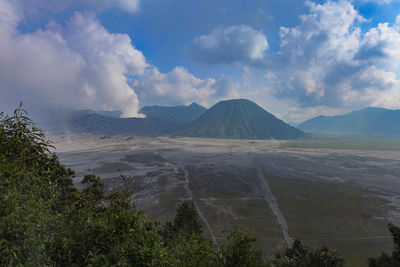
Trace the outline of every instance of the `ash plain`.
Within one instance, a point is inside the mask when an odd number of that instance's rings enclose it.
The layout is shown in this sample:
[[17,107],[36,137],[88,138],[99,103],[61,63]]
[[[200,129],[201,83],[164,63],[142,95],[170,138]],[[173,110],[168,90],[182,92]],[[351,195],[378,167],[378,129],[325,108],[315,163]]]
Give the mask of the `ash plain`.
[[256,237],[259,246],[269,253],[287,246],[295,236],[310,245],[325,245],[340,252],[344,257],[348,266],[365,266],[368,257],[380,255],[382,251],[388,252],[392,251],[392,240],[387,229],[388,221],[400,225],[400,151],[302,148],[286,147],[285,141],[267,140],[231,140],[194,138],[103,136],[82,135],[67,135],[52,137],[61,162],[76,171],[75,184],[79,187],[84,174],[93,173],[101,177],[108,191],[121,189],[125,184],[120,174],[130,175],[134,178],[130,186],[137,206],[145,211],[149,217],[160,219],[162,223],[173,219],[177,207],[186,199],[193,199],[204,226],[205,233],[217,243],[226,241],[224,230],[232,229],[233,223],[248,230],[250,234]]

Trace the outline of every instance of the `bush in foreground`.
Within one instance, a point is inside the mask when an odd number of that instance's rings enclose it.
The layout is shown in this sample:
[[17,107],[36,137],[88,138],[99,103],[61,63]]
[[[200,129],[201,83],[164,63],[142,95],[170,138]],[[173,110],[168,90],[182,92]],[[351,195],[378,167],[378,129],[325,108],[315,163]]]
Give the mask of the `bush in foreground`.
[[369,261],[369,266],[372,267],[399,267],[400,265],[400,228],[392,224],[389,224],[388,227],[392,235],[394,244],[394,248],[392,254],[393,255],[389,255],[385,253],[383,253],[380,257],[374,258],[370,258]]
[[283,254],[276,254],[272,262],[274,266],[279,267],[339,267],[344,266],[344,260],[336,251],[332,251],[325,247],[319,248],[313,248],[303,245],[300,240],[295,239],[291,248],[287,248]]

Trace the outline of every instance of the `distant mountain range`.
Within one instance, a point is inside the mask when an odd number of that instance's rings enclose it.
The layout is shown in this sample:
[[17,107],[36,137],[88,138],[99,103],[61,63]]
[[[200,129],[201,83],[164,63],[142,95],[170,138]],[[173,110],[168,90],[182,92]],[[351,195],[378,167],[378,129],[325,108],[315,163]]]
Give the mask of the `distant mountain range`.
[[51,119],[42,124],[53,133],[59,134],[67,130],[78,133],[86,133],[110,135],[120,134],[125,135],[152,136],[180,136],[243,139],[294,139],[304,136],[304,132],[313,133],[336,134],[347,134],[378,137],[400,137],[400,110],[391,110],[383,108],[371,107],[341,115],[333,116],[318,116],[302,123],[295,128],[287,124],[251,101],[243,99],[220,101],[208,110],[194,102],[187,106],[182,105],[169,107],[165,106],[145,106],[139,112],[144,114],[147,118],[120,118],[121,111],[95,111],[91,110],[67,111],[52,114]]
[[84,133],[103,134],[110,135],[121,134],[145,136],[169,135],[183,128],[188,123],[196,119],[208,109],[201,106],[196,103],[186,106],[174,106],[170,107],[160,106],[147,106],[142,108],[139,112],[147,116],[144,118],[118,118],[122,113],[118,111],[95,111],[87,110],[77,111],[70,114],[67,120],[67,124],[70,129],[75,132]]
[[315,133],[333,133],[350,134],[368,136],[395,137],[400,136],[400,110],[391,110],[383,108],[369,107],[358,111],[354,111],[347,114],[334,116],[319,116],[306,121],[297,126],[298,128],[306,132]]
[[68,128],[74,132],[81,133],[103,134],[108,135],[113,135],[122,134],[144,136],[154,136],[170,134],[179,129],[176,125],[152,118],[118,118],[110,116],[106,116],[95,113],[88,113],[88,114],[80,116],[70,120],[67,122]]
[[146,115],[147,118],[152,118],[175,124],[179,124],[188,123],[193,121],[202,115],[202,114],[208,110],[202,106],[198,104],[194,102],[190,105],[186,106],[182,105],[169,107],[167,106],[147,106],[140,109],[139,113]]
[[55,128],[60,129],[67,129],[74,132],[113,135],[119,134],[149,136],[160,136],[164,135],[219,138],[246,139],[292,139],[304,136],[302,131],[291,126],[269,113],[253,102],[245,99],[222,101],[213,106],[209,110],[195,103],[187,106],[174,106],[170,107],[160,106],[153,106],[143,107],[139,112],[145,114],[147,118],[119,118],[120,112],[116,111],[101,111],[83,110],[70,113],[62,116],[62,122],[58,122]]
[[245,99],[238,99],[219,102],[194,121],[186,128],[178,132],[178,135],[198,137],[223,138],[246,139],[291,139],[298,138],[304,135],[302,131],[290,126],[282,121],[253,102]]

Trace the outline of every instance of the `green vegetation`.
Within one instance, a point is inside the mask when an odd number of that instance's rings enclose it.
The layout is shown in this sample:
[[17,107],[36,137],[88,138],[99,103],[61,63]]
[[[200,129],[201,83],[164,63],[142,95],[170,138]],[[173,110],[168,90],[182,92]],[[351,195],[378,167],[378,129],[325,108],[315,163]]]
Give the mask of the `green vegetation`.
[[300,241],[296,239],[293,244],[291,248],[287,248],[284,253],[280,254],[276,254],[274,259],[272,261],[273,265],[277,267],[325,267],[344,266],[344,261],[342,257],[335,251],[330,251],[327,247],[317,248],[311,248],[303,245]]
[[394,248],[391,256],[390,256],[385,253],[381,253],[383,254],[379,257],[375,258],[370,258],[369,261],[369,266],[372,267],[389,267],[400,266],[400,228],[392,224],[389,224],[389,231],[391,232],[393,239],[394,244]]
[[246,266],[250,267],[267,266],[269,265],[265,259],[261,250],[255,248],[255,238],[249,237],[246,233],[240,232],[238,228],[234,227],[234,230],[229,234],[228,239],[228,244],[221,249],[223,266]]
[[[131,191],[124,189],[106,194],[104,185],[99,177],[93,174],[86,175],[82,181],[83,190],[79,191],[73,185],[74,172],[61,164],[56,155],[50,153],[51,145],[42,131],[36,127],[20,107],[10,116],[0,113],[0,265],[5,266],[153,266],[309,266],[343,266],[343,259],[335,252],[324,248],[316,249],[305,246],[297,240],[291,248],[267,258],[256,246],[256,240],[236,227],[229,234],[226,244],[218,246],[204,236],[200,221],[192,202],[184,202],[178,210],[174,220],[162,226],[158,220],[150,220],[133,204]],[[131,181],[131,177],[124,177],[126,188]],[[398,257],[398,241],[396,245],[394,257]],[[392,232],[398,240],[398,231]],[[377,265],[381,259],[377,259]]]
[[221,101],[208,110],[200,117],[192,123],[185,129],[177,133],[182,136],[221,138],[246,139],[293,139],[301,137],[305,134],[302,131],[290,126],[263,109],[255,103],[245,99]]
[[41,130],[36,127],[19,107],[11,118],[0,112],[0,219],[0,266],[22,264],[37,265],[50,264],[48,249],[53,239],[52,233],[57,227],[57,216],[67,211],[73,198],[72,194],[76,191],[72,186],[73,171],[62,166],[55,155],[49,155],[50,144]]

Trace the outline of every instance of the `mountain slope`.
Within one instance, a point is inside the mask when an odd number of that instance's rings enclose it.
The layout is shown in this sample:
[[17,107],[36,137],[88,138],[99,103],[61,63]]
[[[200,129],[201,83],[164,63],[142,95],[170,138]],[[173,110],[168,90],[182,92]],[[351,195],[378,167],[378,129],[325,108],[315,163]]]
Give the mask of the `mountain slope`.
[[368,134],[378,136],[395,137],[400,137],[400,110],[388,110],[385,112],[380,114],[366,127],[366,131],[364,132],[370,133]]
[[167,135],[182,129],[188,123],[199,117],[207,109],[195,103],[188,106],[177,106],[169,107],[159,106],[145,107],[140,110],[140,113],[146,114],[146,118],[119,118],[121,111],[97,111],[89,110],[67,111],[60,114],[55,118],[48,128],[54,133],[59,133],[67,130],[79,133],[87,133],[112,135],[119,134],[156,136],[157,135]]
[[178,135],[185,136],[199,137],[222,138],[249,139],[291,139],[303,136],[303,132],[295,128],[290,126],[263,109],[255,103],[245,99],[238,99],[219,102],[208,110],[200,117],[183,130],[178,132]]
[[362,110],[352,112],[347,114],[335,116],[319,116],[306,121],[297,126],[304,131],[318,133],[341,133],[363,135],[386,136],[393,136],[400,135],[400,110],[392,110],[381,108],[368,107]]
[[68,122],[68,125],[71,131],[82,133],[104,134],[113,135],[119,134],[140,135],[148,135],[152,136],[169,134],[179,129],[176,125],[151,118],[118,118],[100,115],[95,113],[90,114],[86,114],[76,117]]
[[120,111],[107,111],[101,110],[97,110],[94,112],[100,115],[109,117],[120,118],[120,117],[122,114],[122,112]]
[[145,115],[149,118],[157,119],[162,121],[176,124],[181,123],[188,123],[193,121],[202,115],[207,109],[201,106],[194,102],[190,105],[186,106],[182,105],[178,106],[170,106],[172,107],[164,106],[147,106],[142,108],[139,112]]

